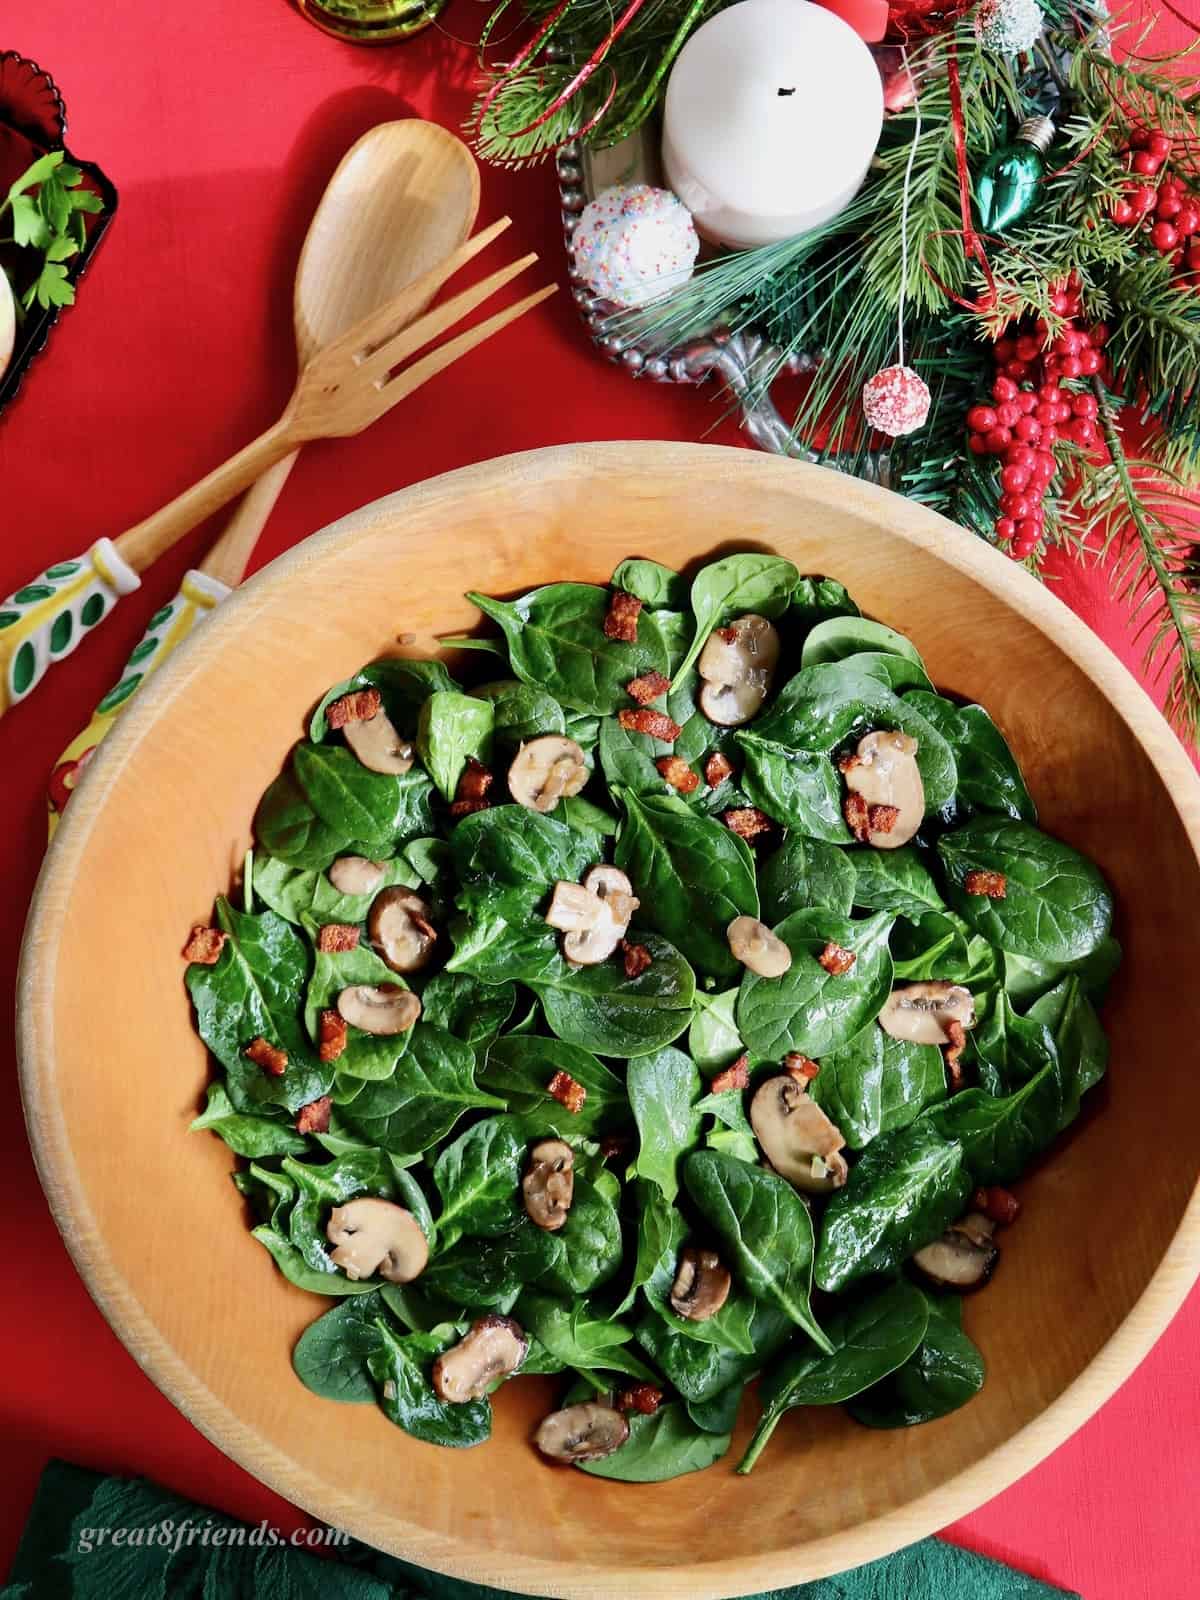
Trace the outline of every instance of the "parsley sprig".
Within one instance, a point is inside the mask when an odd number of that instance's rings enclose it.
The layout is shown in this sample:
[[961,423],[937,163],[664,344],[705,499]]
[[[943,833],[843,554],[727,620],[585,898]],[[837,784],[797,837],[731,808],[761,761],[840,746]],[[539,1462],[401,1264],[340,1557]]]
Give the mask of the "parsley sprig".
[[0,205],[0,227],[8,220],[9,232],[0,234],[0,242],[8,242],[37,251],[42,258],[40,271],[19,302],[27,312],[35,303],[45,309],[73,304],[75,293],[64,264],[78,254],[86,243],[86,214],[103,210],[103,200],[84,186],[82,169],[66,161],[63,151],[52,151],[37,160],[12,184]]

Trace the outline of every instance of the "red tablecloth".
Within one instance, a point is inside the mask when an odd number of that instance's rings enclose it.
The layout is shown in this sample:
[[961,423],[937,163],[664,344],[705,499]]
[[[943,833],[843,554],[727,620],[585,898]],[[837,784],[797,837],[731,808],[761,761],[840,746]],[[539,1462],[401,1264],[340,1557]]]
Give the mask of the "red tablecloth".
[[[72,145],[104,165],[121,189],[121,213],[80,294],[0,429],[0,594],[101,534],[115,535],[223,458],[273,418],[292,384],[291,277],[303,232],[324,184],[346,146],[376,121],[418,114],[457,128],[469,105],[470,52],[453,37],[477,33],[479,6],[452,0],[443,29],[377,52],[344,46],[314,31],[281,0],[209,0],[197,5],[136,0],[46,0],[5,9],[0,48],[15,47],[53,71],[67,99]],[[0,1496],[0,1571],[6,1569],[43,1462],[53,1453],[102,1469],[141,1473],[242,1516],[293,1528],[301,1516],[221,1455],[153,1388],[111,1333],[70,1265],[38,1186],[24,1135],[11,1049],[7,1050],[8,1113],[0,1122],[6,1250],[0,1301],[0,1432],[5,1485]],[[949,1530],[949,1537],[1101,1600],[1197,1594],[1200,1544],[1194,1489],[1200,1478],[1200,1292],[1195,1295],[1134,1379],[1056,1455],[991,1504]],[[362,438],[308,449],[264,538],[256,565],[354,507],[423,477],[492,455],[562,441],[633,437],[697,439],[720,417],[711,391],[636,384],[594,357],[565,293],[463,362]],[[5,884],[0,931],[7,1008],[25,911],[44,847],[44,774],[117,673],[149,614],[206,548],[210,527],[152,570],[139,597],[0,727]],[[485,169],[480,223],[512,214],[511,250],[540,249],[546,276],[565,277],[552,173],[543,168],[521,175]],[[1099,573],[1063,570],[1059,591],[1131,666],[1139,655]],[[1158,44],[1182,43],[1183,28],[1163,26]],[[726,423],[709,436],[736,445],[739,434]]]

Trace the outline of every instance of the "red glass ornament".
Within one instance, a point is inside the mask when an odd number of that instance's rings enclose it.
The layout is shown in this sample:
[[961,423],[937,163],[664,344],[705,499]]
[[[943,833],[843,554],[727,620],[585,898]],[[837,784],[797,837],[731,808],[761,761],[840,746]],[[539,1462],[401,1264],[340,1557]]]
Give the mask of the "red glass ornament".
[[904,43],[909,40],[940,34],[948,29],[971,9],[976,0],[890,0],[888,7],[888,21],[886,37],[891,42]]

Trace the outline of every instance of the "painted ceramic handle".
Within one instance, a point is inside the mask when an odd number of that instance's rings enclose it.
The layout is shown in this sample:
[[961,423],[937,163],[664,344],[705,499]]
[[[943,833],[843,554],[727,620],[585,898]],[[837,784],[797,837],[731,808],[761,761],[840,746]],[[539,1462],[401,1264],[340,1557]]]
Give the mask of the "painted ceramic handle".
[[113,608],[118,600],[140,587],[140,577],[122,558],[111,541],[102,538],[84,556],[55,564],[0,604],[0,714],[26,697],[44,676],[50,665],[70,654],[80,642]]
[[133,651],[119,680],[100,702],[88,726],[67,746],[48,783],[48,833],[53,837],[57,824],[93,753],[121,711],[139,691],[147,678],[156,671],[198,624],[231,592],[227,585],[204,572],[188,571],[176,597],[153,616],[142,638]]

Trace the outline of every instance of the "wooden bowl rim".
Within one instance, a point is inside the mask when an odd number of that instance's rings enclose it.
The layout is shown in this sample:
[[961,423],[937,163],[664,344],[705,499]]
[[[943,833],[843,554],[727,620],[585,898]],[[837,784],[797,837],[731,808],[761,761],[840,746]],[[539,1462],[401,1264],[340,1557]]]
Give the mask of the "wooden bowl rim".
[[[767,478],[799,499],[832,506],[846,495],[846,478],[833,470],[723,446],[653,441],[608,441],[547,447],[485,461],[447,473],[372,502],[306,539],[243,585],[162,669],[152,694],[132,705],[110,732],[79,795],[74,798],[42,867],[28,914],[17,984],[17,1033],[21,1094],[37,1171],[57,1225],[93,1300],[154,1383],[215,1446],[277,1493],[314,1516],[380,1548],[449,1576],[534,1594],[578,1597],[677,1596],[684,1581],[693,1600],[720,1600],[824,1577],[878,1559],[968,1514],[1037,1465],[1091,1416],[1133,1372],[1172,1319],[1200,1272],[1200,1185],[1194,1190],[1162,1262],[1122,1323],[1071,1385],[1031,1423],[946,1483],[860,1525],[788,1550],[697,1562],[686,1568],[613,1567],[515,1556],[363,1508],[239,1421],[159,1332],[130,1285],[115,1273],[72,1158],[67,1129],[55,1094],[54,997],[61,920],[54,913],[57,883],[79,870],[92,830],[126,757],[150,726],[180,698],[192,677],[221,651],[227,624],[376,522],[427,510],[485,486],[502,493],[508,480],[570,481],[579,472],[655,476],[666,467],[755,481]],[[1161,778],[1200,862],[1200,823],[1189,823],[1186,808],[1200,818],[1200,779],[1166,721],[1130,672],[1068,607],[1007,557],[934,512],[889,491],[855,481],[854,494],[891,532],[975,580],[1068,653],[1120,716]]]

